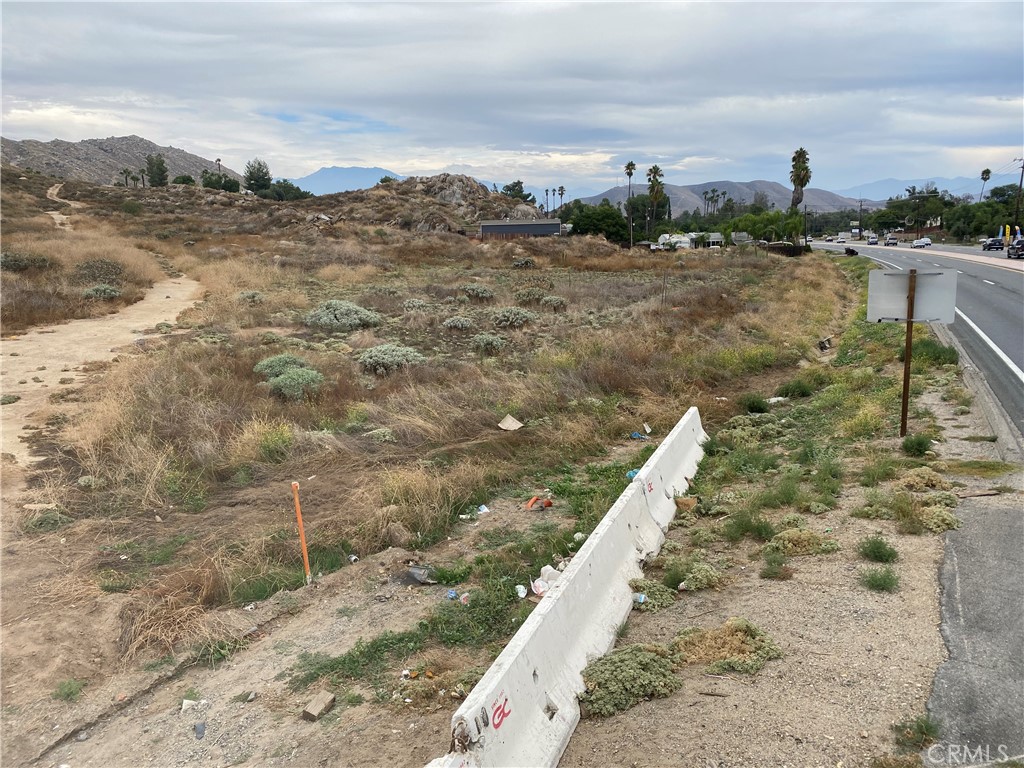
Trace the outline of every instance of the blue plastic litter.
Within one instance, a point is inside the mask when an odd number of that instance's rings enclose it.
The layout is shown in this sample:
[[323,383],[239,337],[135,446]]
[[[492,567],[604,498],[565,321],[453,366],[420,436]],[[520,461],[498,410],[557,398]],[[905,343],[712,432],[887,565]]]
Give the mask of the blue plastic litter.
[[640,469],[634,469],[627,472],[626,475],[627,479],[631,480],[635,478],[639,473]]
[[649,440],[649,437],[637,431],[633,431],[630,436],[631,439],[644,440]]
[[459,598],[458,592],[453,589],[448,589],[446,597],[450,600],[455,600]]

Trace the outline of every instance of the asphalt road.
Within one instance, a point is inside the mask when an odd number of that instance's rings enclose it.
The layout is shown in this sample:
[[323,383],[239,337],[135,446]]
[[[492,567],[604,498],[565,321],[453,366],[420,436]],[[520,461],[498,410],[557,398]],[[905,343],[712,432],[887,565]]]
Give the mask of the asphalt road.
[[[988,765],[1011,758],[1024,759],[1024,507],[1021,503],[1021,433],[1024,399],[1024,264],[1016,260],[1007,262],[1004,252],[980,252],[979,248],[933,246],[927,249],[864,246],[859,243],[848,244],[861,254],[894,269],[954,268],[958,272],[956,321],[946,328],[968,360],[977,368],[983,380],[972,382],[976,397],[1000,437],[999,446],[1005,460],[1018,465],[1015,482],[1019,493],[963,499],[957,510],[962,528],[947,533],[940,579],[941,630],[950,658],[938,668],[928,706],[929,713],[940,725],[940,740],[921,753],[926,767]],[[844,245],[822,244],[823,249],[842,252]],[[988,403],[989,391],[998,402]]]
[[868,246],[859,241],[845,244],[815,243],[813,247],[841,253],[847,246],[887,267],[904,270],[938,268],[958,271],[956,319],[948,328],[981,373],[1018,432],[1024,433],[1024,260],[1008,260],[1002,251],[982,252],[979,247],[938,245],[923,249],[911,249],[907,243],[896,247]]

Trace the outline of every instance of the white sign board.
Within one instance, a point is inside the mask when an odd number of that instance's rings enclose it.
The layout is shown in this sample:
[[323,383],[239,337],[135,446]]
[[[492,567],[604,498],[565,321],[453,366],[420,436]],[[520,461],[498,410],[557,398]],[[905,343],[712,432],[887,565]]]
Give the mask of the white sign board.
[[955,270],[920,271],[916,273],[914,318],[907,318],[909,282],[910,275],[909,271],[872,270],[869,274],[867,316],[867,322],[904,322],[910,319],[916,322],[928,322],[953,323],[955,316],[957,274]]

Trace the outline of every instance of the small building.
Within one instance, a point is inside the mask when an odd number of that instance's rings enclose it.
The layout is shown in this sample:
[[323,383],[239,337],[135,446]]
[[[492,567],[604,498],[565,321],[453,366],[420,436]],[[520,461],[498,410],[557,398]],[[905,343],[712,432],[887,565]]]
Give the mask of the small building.
[[562,226],[560,219],[533,219],[531,220],[486,220],[480,222],[480,235],[482,240],[508,240],[526,237],[547,237],[560,235]]

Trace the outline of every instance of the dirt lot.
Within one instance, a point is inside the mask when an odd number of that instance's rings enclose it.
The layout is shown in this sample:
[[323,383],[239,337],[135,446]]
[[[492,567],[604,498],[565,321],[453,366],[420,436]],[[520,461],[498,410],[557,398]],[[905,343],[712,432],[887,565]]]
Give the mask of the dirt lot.
[[[165,342],[153,326],[174,320],[193,300],[198,285],[183,277],[158,284],[145,300],[115,315],[32,331],[3,341],[3,391],[22,398],[3,408],[2,646],[2,755],[4,765],[70,766],[419,766],[447,752],[458,686],[406,703],[404,693],[377,702],[370,687],[332,688],[339,698],[333,711],[316,723],[299,717],[317,690],[289,688],[288,677],[313,653],[339,655],[382,633],[411,630],[449,596],[447,586],[418,584],[409,578],[408,562],[424,557],[439,564],[471,559],[484,549],[487,533],[524,531],[544,519],[560,525],[572,519],[565,499],[542,511],[525,511],[523,500],[544,489],[521,482],[486,503],[491,511],[464,523],[426,554],[392,548],[317,579],[313,585],[249,605],[212,612],[218,635],[243,639],[212,667],[170,655],[124,664],[119,655],[117,629],[128,596],[99,589],[96,564],[116,565],[137,555],[108,544],[152,537],[199,537],[203,531],[294,524],[289,481],[301,480],[304,510],[312,521],[347,512],[346,486],[323,465],[298,478],[271,474],[256,484],[213,498],[200,515],[170,506],[144,515],[97,515],[50,533],[25,533],[24,518],[42,513],[50,462],[31,466],[33,444],[59,456],[62,448],[50,426],[85,407],[76,394],[84,379],[101,375],[109,360],[129,360]],[[838,553],[793,558],[794,577],[787,581],[761,580],[753,541],[711,544],[712,554],[727,561],[725,582],[716,589],[687,593],[662,613],[635,615],[622,642],[666,642],[685,626],[715,627],[733,615],[747,618],[774,638],[785,654],[755,675],[706,676],[696,665],[683,671],[683,688],[667,699],[646,702],[613,718],[583,720],[562,760],[562,766],[856,766],[893,752],[891,724],[923,714],[934,673],[946,653],[939,631],[937,571],[942,553],[941,535],[898,536],[891,521],[851,518],[848,512],[864,503],[865,491],[850,480],[832,510],[807,519],[808,527],[838,539]],[[915,401],[930,410],[946,438],[936,448],[940,459],[997,459],[993,443],[977,439],[993,432],[977,408],[964,410],[929,390]],[[870,592],[858,585],[857,541],[879,530],[899,549],[897,593]],[[483,670],[500,649],[487,645],[410,653],[404,666],[437,672]],[[955,474],[959,495],[1022,488],[1020,475],[995,479]],[[881,454],[900,455],[898,438],[882,438],[874,446]],[[634,453],[636,444],[609,445],[608,461]],[[80,697],[54,695],[73,681],[86,681]],[[792,372],[778,373],[760,385],[767,393]],[[23,472],[38,471],[33,491],[24,491]],[[690,529],[675,528],[669,538],[683,543]],[[405,690],[396,669],[392,689]]]

